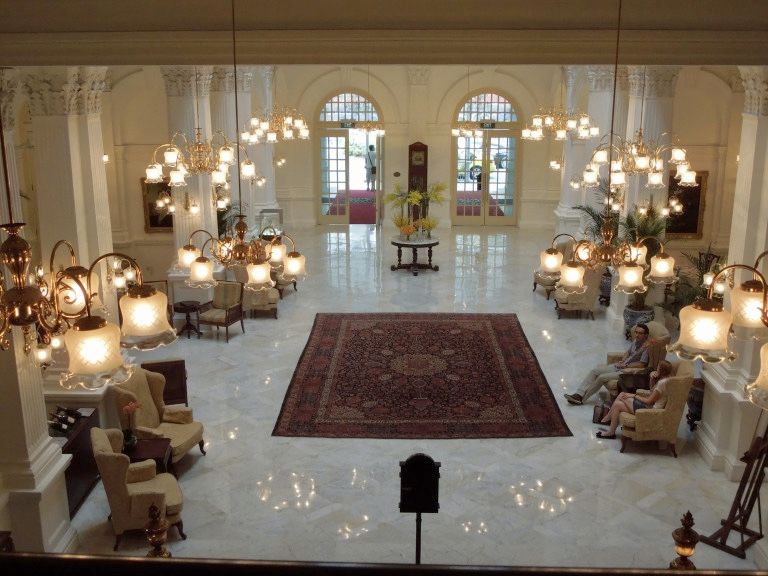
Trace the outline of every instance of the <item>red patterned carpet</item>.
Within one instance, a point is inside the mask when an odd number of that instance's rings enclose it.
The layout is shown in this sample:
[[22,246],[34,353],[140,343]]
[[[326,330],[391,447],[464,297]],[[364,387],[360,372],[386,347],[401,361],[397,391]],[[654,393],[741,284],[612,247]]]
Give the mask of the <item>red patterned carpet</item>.
[[317,314],[314,325],[287,392],[273,435],[286,436],[365,438],[421,438],[426,439],[546,437],[571,435],[515,314],[350,314]]

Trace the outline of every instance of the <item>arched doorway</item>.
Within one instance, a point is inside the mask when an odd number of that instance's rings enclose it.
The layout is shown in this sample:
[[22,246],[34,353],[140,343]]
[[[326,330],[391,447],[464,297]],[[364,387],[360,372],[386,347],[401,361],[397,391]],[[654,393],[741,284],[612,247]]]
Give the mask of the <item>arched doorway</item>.
[[325,102],[319,114],[318,123],[320,193],[318,222],[322,224],[376,224],[379,220],[383,163],[383,132],[372,129],[374,124],[384,127],[375,102],[356,92],[346,91],[333,96]]
[[453,225],[513,225],[517,223],[518,213],[517,201],[519,184],[518,119],[514,108],[508,99],[496,93],[488,92],[472,96],[463,102],[455,117],[456,125],[477,126],[477,132],[471,136],[453,136],[453,181],[451,215]]

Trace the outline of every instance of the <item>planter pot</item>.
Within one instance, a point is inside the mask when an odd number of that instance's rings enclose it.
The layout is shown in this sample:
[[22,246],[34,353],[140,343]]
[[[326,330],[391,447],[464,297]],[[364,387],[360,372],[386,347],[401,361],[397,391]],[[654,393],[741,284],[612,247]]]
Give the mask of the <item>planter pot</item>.
[[132,429],[124,429],[123,432],[124,439],[123,448],[123,453],[129,453],[133,451],[136,447],[138,439]]
[[647,307],[637,310],[628,306],[624,308],[623,315],[625,336],[629,339],[629,332],[632,326],[636,325],[638,323],[648,323],[654,319],[654,309],[651,307]]

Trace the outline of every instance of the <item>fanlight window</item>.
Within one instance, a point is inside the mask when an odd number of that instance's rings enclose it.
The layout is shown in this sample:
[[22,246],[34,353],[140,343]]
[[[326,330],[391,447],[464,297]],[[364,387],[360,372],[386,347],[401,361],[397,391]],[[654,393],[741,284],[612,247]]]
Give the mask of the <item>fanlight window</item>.
[[357,122],[370,121],[375,122],[379,120],[378,114],[374,106],[374,104],[361,95],[353,93],[343,93],[335,96],[328,101],[323,108],[320,114],[320,121],[327,122]]
[[491,93],[486,93],[474,96],[464,104],[458,114],[457,119],[460,122],[513,122],[517,121],[517,116],[510,102],[500,95]]

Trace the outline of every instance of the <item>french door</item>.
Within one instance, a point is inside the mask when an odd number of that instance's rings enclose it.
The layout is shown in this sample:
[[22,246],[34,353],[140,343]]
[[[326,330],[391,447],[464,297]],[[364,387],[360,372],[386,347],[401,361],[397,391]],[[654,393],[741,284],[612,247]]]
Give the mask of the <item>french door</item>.
[[517,210],[516,139],[511,135],[511,131],[503,129],[485,129],[481,137],[456,137],[454,150],[455,168],[454,188],[452,192],[452,223],[456,225],[513,225],[517,223]]
[[349,224],[349,196],[347,192],[349,179],[349,142],[348,131],[344,129],[329,130],[320,137],[320,201],[319,224]]

